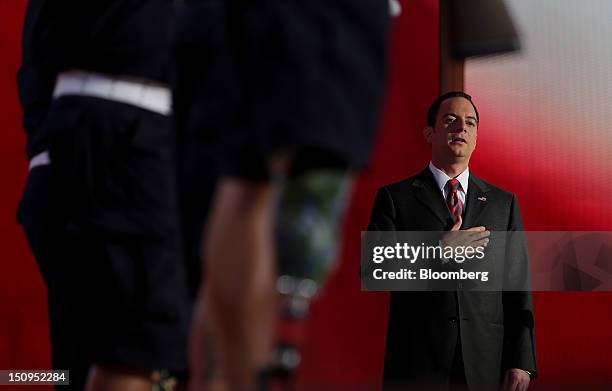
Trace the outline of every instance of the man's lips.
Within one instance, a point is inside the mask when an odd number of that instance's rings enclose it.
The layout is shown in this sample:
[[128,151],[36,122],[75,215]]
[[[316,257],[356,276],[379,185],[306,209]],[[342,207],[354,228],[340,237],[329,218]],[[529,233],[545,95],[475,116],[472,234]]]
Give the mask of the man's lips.
[[457,143],[460,144],[462,143],[467,144],[467,142],[464,138],[458,137],[454,137],[450,140],[451,144]]

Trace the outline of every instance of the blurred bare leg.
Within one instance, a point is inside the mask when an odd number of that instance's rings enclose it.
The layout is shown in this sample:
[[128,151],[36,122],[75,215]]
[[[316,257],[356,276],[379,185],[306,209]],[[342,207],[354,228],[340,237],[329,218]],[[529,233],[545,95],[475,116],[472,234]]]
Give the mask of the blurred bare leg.
[[191,330],[189,347],[190,351],[190,371],[188,387],[188,391],[228,391],[226,382],[220,373],[218,359],[215,358],[215,345],[211,329],[209,317],[209,313],[204,302],[204,292],[199,292],[199,299],[195,305],[194,314]]
[[204,302],[204,294],[200,291],[198,300],[195,305],[189,344],[190,370],[188,391],[226,391],[226,386],[218,371],[218,362],[216,368],[214,357],[214,346],[208,318],[209,315]]
[[232,179],[220,181],[205,237],[206,281],[204,285],[204,299],[198,311],[206,310],[211,332],[215,342],[215,360],[218,364],[219,373],[225,380],[229,390],[236,391],[254,390],[256,386],[256,373],[271,364],[276,311],[274,284],[275,269],[274,264],[273,228],[274,192],[271,183],[254,183]]
[[132,370],[123,368],[94,365],[90,370],[86,387],[86,391],[151,391],[153,385],[155,380],[153,372],[141,370]]

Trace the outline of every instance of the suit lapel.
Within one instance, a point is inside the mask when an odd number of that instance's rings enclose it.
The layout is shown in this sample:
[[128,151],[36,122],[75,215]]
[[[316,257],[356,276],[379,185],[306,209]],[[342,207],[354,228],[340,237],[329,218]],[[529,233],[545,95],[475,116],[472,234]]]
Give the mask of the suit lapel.
[[425,207],[431,211],[440,221],[443,225],[447,225],[450,218],[451,218],[449,209],[446,205],[444,198],[433,177],[428,167],[427,167],[414,179],[413,186],[417,187],[416,196],[417,200]]
[[489,202],[486,194],[489,189],[487,185],[481,180],[470,173],[469,180],[469,184],[467,196],[466,209],[464,219],[462,226],[463,229],[470,228],[476,225],[481,214],[487,206]]

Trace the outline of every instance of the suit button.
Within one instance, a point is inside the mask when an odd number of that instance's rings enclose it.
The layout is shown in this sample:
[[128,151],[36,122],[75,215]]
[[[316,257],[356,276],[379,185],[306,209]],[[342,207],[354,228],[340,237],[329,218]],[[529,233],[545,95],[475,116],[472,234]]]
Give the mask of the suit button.
[[457,323],[458,321],[458,317],[454,316],[453,317],[449,317],[449,321],[452,323]]

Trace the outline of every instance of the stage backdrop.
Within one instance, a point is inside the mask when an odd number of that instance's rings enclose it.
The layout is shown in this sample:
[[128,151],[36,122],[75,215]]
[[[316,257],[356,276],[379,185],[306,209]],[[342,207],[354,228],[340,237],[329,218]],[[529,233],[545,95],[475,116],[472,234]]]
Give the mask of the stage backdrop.
[[[612,215],[608,192],[612,188],[609,158],[610,132],[604,121],[609,115],[611,83],[609,75],[609,50],[594,45],[592,39],[604,40],[607,35],[603,23],[588,36],[577,26],[591,26],[589,16],[610,21],[610,7],[605,0],[596,1],[564,0],[565,15],[583,15],[553,30],[540,22],[546,16],[551,23],[562,13],[548,1],[539,2],[549,8],[527,9],[517,1],[510,2],[512,12],[529,18],[519,18],[521,26],[533,22],[537,36],[549,34],[544,46],[563,52],[575,52],[577,61],[569,66],[561,60],[526,59],[533,49],[531,42],[521,54],[513,55],[510,65],[489,60],[469,62],[467,68],[467,88],[479,106],[482,116],[478,147],[471,169],[480,176],[519,195],[527,229],[536,230],[612,230]],[[426,109],[439,89],[438,76],[438,0],[407,0],[402,2],[404,12],[396,22],[391,43],[392,56],[388,95],[372,166],[360,177],[345,224],[340,266],[323,297],[313,308],[313,320],[300,381],[304,388],[315,389],[324,385],[347,389],[379,385],[382,374],[388,295],[361,292],[359,280],[359,232],[366,228],[374,195],[379,186],[415,174],[427,165],[429,150],[421,135]],[[0,4],[0,95],[2,139],[0,146],[0,235],[2,246],[0,269],[0,369],[48,368],[50,362],[45,289],[21,231],[15,222],[15,210],[27,173],[15,79],[20,57],[19,41],[26,0],[3,0]],[[612,348],[612,296],[608,294],[582,293],[535,293],[538,353],[541,375],[536,388],[558,384],[612,384],[612,359],[608,353]],[[579,72],[586,64],[592,65],[596,71]],[[586,100],[576,98],[578,90],[590,97]],[[591,10],[591,14],[581,14],[583,4]],[[548,67],[532,68],[539,60]],[[572,24],[575,30],[561,31]]]

